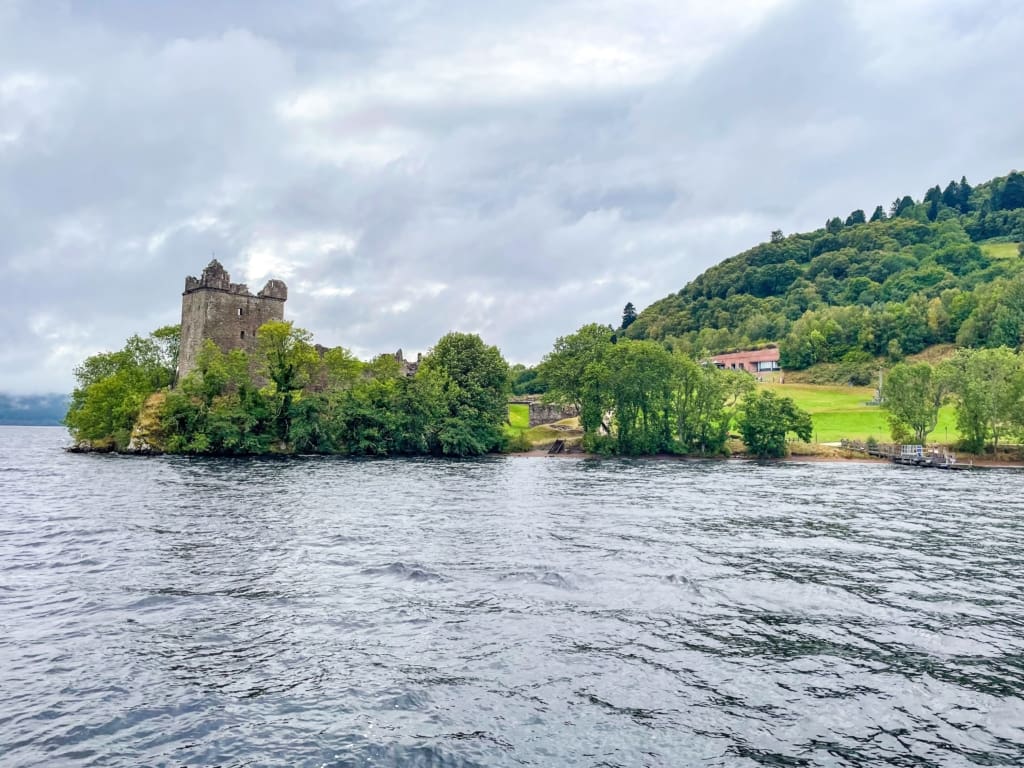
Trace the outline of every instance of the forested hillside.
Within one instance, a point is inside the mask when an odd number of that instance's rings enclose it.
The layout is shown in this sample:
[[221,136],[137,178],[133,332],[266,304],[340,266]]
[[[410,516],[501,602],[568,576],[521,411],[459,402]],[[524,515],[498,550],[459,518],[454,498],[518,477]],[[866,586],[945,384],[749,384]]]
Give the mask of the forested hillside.
[[1024,174],[1016,172],[973,187],[965,179],[929,189],[919,202],[907,195],[896,199],[887,209],[879,204],[869,216],[862,210],[828,220],[821,230],[788,236],[773,231],[769,242],[762,243],[707,270],[683,289],[649,306],[623,331],[627,337],[659,339],[692,354],[715,353],[778,342],[784,368],[801,369],[819,362],[860,362],[883,354],[895,361],[935,343],[953,343],[967,347],[1020,347],[1024,332],[1024,196]]

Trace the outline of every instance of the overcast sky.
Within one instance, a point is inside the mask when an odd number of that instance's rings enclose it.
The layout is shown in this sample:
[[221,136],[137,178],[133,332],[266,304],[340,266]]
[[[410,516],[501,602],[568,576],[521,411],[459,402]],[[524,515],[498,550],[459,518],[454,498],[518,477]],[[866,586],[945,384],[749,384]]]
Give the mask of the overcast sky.
[[626,300],[640,308],[678,289],[707,267],[784,229],[786,233],[820,227],[827,217],[874,206],[965,174],[976,182],[1024,165],[1024,5],[1019,0],[832,2],[817,0],[597,0],[484,3],[477,0],[99,1],[0,0],[0,392],[69,391],[72,368],[87,354],[120,347],[127,336],[178,321],[184,278],[200,272],[214,252],[236,279],[257,291],[271,276],[285,279],[291,292],[285,313],[327,345],[344,345],[364,357],[402,347],[412,357],[450,330],[477,332],[514,362],[537,362],[557,338],[590,321],[617,323]]

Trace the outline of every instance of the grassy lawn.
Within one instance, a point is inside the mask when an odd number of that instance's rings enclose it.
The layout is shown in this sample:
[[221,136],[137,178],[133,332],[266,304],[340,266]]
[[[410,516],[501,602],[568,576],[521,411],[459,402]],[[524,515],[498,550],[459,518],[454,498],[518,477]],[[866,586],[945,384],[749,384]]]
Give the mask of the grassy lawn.
[[998,259],[1015,258],[1019,256],[1018,244],[1011,242],[992,242],[979,244],[982,250],[990,259]]
[[[873,387],[854,387],[838,385],[817,385],[798,383],[776,384],[767,383],[758,385],[772,390],[783,396],[791,397],[797,405],[811,414],[814,425],[813,442],[828,443],[837,442],[844,438],[858,440],[874,437],[881,442],[891,441],[886,411],[879,407],[865,404],[875,396]],[[557,439],[578,436],[579,432],[567,434],[543,425],[529,429],[529,409],[527,405],[513,404],[509,406],[510,424],[505,425],[506,431],[511,437],[525,432],[533,444],[549,443]],[[951,443],[960,438],[955,425],[955,411],[950,405],[941,409],[938,427],[930,434],[929,439],[938,443]],[[559,424],[577,424],[576,420],[567,420]]]
[[[801,384],[765,384],[759,385],[771,389],[781,395],[791,397],[797,405],[811,414],[814,425],[814,442],[837,442],[843,438],[864,440],[872,436],[882,442],[890,441],[890,432],[885,409],[865,404],[874,397],[874,389],[869,387],[829,386]],[[937,428],[929,435],[929,439],[941,443],[953,442],[959,438],[955,423],[955,412],[951,406],[946,406],[941,410]]]
[[529,406],[525,404],[509,404],[509,424],[504,425],[507,433],[514,436],[529,429]]

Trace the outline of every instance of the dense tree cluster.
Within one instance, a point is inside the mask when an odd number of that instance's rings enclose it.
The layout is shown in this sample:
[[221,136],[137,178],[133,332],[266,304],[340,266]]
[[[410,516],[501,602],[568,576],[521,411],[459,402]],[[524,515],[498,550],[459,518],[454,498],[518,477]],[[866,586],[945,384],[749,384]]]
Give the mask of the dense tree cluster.
[[787,397],[783,401],[794,421],[761,418],[759,409],[764,399],[753,394],[755,383],[751,375],[699,363],[681,351],[671,351],[658,341],[618,339],[610,327],[593,323],[556,340],[553,351],[540,363],[539,374],[550,400],[573,404],[579,409],[585,447],[593,451],[629,455],[672,453],[711,455],[725,453],[730,428],[742,402],[747,402],[738,423],[750,425],[744,433],[749,449],[760,456],[783,456],[789,431],[809,440],[810,417],[795,407]]
[[[499,351],[474,335],[451,333],[442,338],[423,360],[415,376],[403,376],[395,357],[385,355],[365,364],[340,347],[320,354],[312,345],[309,333],[288,323],[274,321],[259,328],[257,350],[251,357],[239,349],[225,353],[208,340],[198,354],[196,368],[165,396],[158,414],[163,448],[171,452],[226,455],[291,452],[363,455],[428,454],[451,456],[479,455],[503,447],[510,370]],[[111,440],[114,448],[124,449],[146,397],[170,384],[175,365],[156,339],[131,338],[123,351],[90,357],[76,372],[79,382],[65,422],[78,440]]]
[[977,453],[990,446],[994,452],[1008,434],[1019,440],[1024,439],[1024,353],[1017,353],[1006,347],[986,349],[961,349],[950,359],[936,366],[925,363],[895,365],[889,373],[882,390],[883,404],[888,411],[894,439],[901,442],[913,441],[923,445],[936,426],[939,409],[946,402],[954,403],[962,448]]
[[694,354],[713,353],[779,342],[783,368],[800,369],[821,362],[857,361],[866,356],[887,355],[895,361],[935,343],[948,342],[971,347],[1019,346],[1024,335],[1024,262],[1018,257],[991,259],[978,244],[982,240],[1024,241],[1024,174],[1016,173],[973,187],[965,179],[929,189],[919,203],[909,196],[898,197],[887,211],[879,204],[868,221],[860,208],[845,218],[831,217],[822,230],[785,237],[776,230],[769,241],[710,268],[683,289],[642,311],[624,333],[631,338],[665,340],[671,348]]
[[78,385],[73,391],[65,423],[74,435],[81,440],[103,440],[118,448],[127,446],[132,428],[147,397],[155,391],[171,384],[177,364],[178,342],[178,327],[160,328],[145,339],[136,335],[128,339],[123,350],[92,355],[73,371]]
[[768,390],[754,393],[745,399],[738,421],[738,425],[748,450],[755,455],[766,457],[780,457],[785,455],[787,443],[787,434],[792,433],[807,443],[811,440],[813,425],[810,415],[797,407],[791,398],[779,396]]
[[514,395],[527,395],[540,394],[544,392],[545,388],[543,383],[539,377],[539,373],[536,366],[527,366],[521,363],[518,363],[510,367],[510,384],[511,390]]

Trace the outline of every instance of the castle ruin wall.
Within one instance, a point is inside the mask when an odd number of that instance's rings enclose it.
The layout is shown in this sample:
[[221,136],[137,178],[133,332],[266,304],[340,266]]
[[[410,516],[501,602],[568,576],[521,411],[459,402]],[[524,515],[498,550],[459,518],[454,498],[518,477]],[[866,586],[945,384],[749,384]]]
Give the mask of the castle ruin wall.
[[211,339],[224,353],[238,348],[250,354],[256,350],[256,330],[270,320],[284,320],[284,305],[287,298],[287,287],[280,280],[271,280],[257,295],[253,295],[244,284],[230,283],[230,276],[215,259],[204,271],[201,278],[187,277],[182,300],[181,333],[178,372],[179,381],[193,369],[204,340]]

